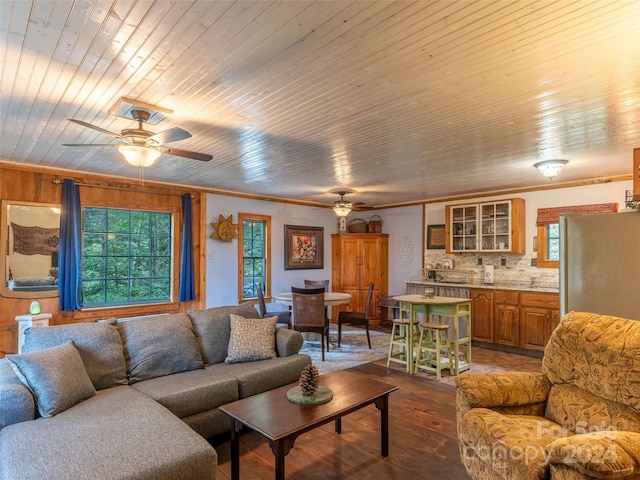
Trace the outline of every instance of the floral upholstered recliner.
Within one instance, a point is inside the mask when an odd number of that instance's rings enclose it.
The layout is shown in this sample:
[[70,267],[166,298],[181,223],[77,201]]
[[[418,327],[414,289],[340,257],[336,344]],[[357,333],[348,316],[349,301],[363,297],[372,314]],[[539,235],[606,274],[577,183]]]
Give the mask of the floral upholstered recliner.
[[466,373],[456,377],[457,397],[457,427],[461,458],[471,478],[477,480],[500,479],[554,479],[569,480],[606,479],[640,479],[640,322],[592,313],[569,312],[552,335],[544,354],[542,374],[518,372],[482,374]]

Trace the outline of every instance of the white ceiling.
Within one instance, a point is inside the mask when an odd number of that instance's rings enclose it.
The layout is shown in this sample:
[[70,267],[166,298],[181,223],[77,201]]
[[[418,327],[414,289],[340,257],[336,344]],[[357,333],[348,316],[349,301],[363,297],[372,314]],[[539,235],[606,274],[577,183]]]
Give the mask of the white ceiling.
[[640,0],[478,1],[104,1],[0,1],[0,160],[138,178],[138,170],[126,163],[114,147],[65,148],[61,143],[109,143],[112,137],[66,120],[72,117],[115,132],[138,124],[108,113],[123,95],[175,111],[158,124],[145,127],[155,133],[178,125],[194,135],[170,146],[214,155],[209,163],[164,154],[144,175],[145,179],[328,204],[338,197],[329,191],[347,187],[356,191],[346,197],[375,207],[464,194],[549,184],[532,165],[542,159],[561,158],[570,160],[554,183],[631,174],[633,147],[640,147]]

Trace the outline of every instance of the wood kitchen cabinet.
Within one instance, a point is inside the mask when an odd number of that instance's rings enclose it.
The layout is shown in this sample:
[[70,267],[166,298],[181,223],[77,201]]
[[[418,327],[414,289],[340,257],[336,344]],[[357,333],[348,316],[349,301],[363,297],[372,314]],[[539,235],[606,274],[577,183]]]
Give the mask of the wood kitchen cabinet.
[[559,296],[555,294],[543,293],[522,293],[520,312],[521,316],[520,331],[520,347],[524,349],[543,351],[553,331],[557,326],[560,320],[559,313]]
[[489,202],[458,205],[447,205],[445,212],[445,253],[525,253],[525,201],[521,198],[514,198]]
[[490,345],[492,344],[519,350],[543,351],[553,331],[559,323],[559,297],[557,293],[535,292],[524,292],[513,290],[502,290],[501,289],[470,289],[470,295],[472,306],[472,340]]
[[520,293],[516,291],[494,291],[494,321],[495,343],[508,346],[515,347],[519,347],[520,313]]
[[470,289],[472,320],[471,328],[473,341],[489,343],[494,343],[494,325],[493,318],[494,294],[492,290],[486,289]]
[[352,299],[349,304],[332,307],[332,321],[336,322],[338,314],[341,310],[364,312],[366,299],[370,282],[374,282],[374,289],[372,302],[370,306],[370,324],[376,326],[380,323],[376,316],[378,311],[376,307],[378,298],[388,296],[388,234],[345,234],[332,234],[332,290],[352,294]]

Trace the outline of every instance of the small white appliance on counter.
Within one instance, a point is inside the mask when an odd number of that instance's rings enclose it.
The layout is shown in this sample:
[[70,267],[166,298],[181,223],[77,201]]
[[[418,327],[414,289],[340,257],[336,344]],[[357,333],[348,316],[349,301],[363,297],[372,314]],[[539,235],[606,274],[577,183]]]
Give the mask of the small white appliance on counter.
[[485,265],[484,268],[484,283],[487,284],[494,284],[494,266],[492,265]]

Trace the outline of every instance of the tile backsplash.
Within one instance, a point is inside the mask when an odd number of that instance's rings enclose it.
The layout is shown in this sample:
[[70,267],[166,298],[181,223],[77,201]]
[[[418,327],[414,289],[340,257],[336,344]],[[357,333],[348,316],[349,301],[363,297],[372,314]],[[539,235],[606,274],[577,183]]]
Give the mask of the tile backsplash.
[[[435,268],[437,263],[444,264],[444,260],[450,260],[453,264],[453,270],[469,270],[471,282],[479,284],[483,283],[484,265],[494,265],[494,283],[499,284],[527,287],[550,288],[559,288],[559,270],[552,268],[538,268],[530,264],[536,256],[517,254],[454,254],[436,253],[432,250],[426,250],[425,255],[425,268]],[[482,258],[482,265],[478,265],[478,258]],[[502,265],[504,259],[506,265]]]

